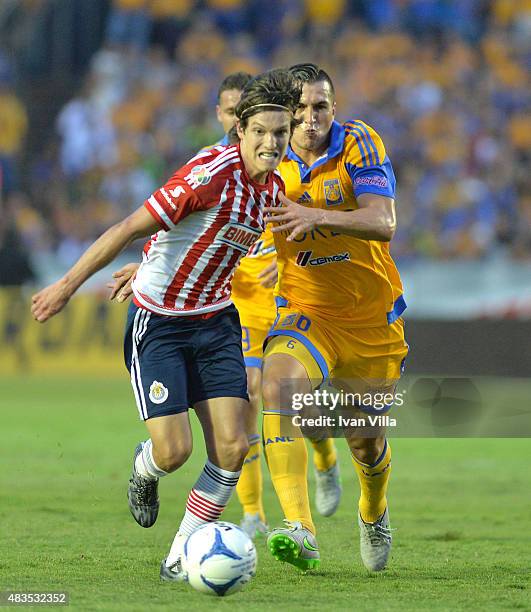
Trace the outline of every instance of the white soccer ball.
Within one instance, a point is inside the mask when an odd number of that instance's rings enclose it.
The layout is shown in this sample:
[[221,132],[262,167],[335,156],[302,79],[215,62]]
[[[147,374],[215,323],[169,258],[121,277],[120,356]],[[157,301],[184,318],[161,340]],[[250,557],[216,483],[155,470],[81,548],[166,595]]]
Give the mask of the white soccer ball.
[[252,541],[245,532],[236,525],[226,522],[213,522],[200,527],[189,536],[184,545],[184,553],[182,559],[182,567],[191,586],[200,592],[215,596],[224,596],[232,594],[238,591],[255,576],[257,557],[256,549]]

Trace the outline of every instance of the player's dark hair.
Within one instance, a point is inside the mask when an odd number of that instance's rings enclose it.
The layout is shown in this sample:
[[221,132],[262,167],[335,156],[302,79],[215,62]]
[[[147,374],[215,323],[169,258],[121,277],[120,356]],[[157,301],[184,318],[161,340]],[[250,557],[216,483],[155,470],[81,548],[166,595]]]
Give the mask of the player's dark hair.
[[252,80],[252,75],[246,72],[241,71],[232,73],[225,77],[219,86],[217,100],[220,101],[221,94],[225,91],[231,90],[235,90],[242,91],[250,80]]
[[[241,129],[245,130],[250,117],[256,114],[267,110],[274,110],[277,106],[284,107],[294,113],[299,103],[302,87],[301,83],[292,76],[287,69],[274,69],[256,76],[245,86],[240,100],[235,109],[235,113],[240,122]],[[298,125],[298,121],[292,118],[291,124],[292,128]],[[271,105],[270,109],[266,105]]]
[[306,83],[312,83],[324,81],[328,83],[332,94],[335,98],[335,89],[331,78],[326,71],[315,64],[311,63],[302,63],[291,66],[288,70],[293,76],[303,84]]

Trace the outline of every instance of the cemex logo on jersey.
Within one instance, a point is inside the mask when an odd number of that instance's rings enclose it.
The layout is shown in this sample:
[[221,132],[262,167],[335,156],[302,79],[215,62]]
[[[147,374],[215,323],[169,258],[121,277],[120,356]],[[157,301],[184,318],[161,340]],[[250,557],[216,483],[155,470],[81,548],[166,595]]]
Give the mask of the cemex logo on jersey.
[[350,253],[348,252],[326,256],[312,258],[313,251],[299,251],[297,257],[296,262],[300,267],[313,266],[319,266],[346,261],[350,261]]
[[254,229],[242,224],[236,223],[232,223],[224,226],[217,235],[217,240],[233,247],[245,253],[252,247],[262,232],[260,229]]

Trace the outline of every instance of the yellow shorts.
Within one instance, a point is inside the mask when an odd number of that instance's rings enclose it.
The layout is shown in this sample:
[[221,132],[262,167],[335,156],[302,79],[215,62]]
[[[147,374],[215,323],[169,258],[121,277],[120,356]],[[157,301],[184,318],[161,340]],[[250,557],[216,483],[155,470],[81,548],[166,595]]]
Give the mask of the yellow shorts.
[[389,389],[395,386],[403,371],[408,348],[404,335],[404,322],[400,318],[390,325],[367,328],[348,328],[322,320],[313,315],[307,316],[301,311],[288,305],[278,307],[276,320],[267,338],[264,357],[279,353],[291,355],[303,364],[314,388],[329,380],[336,387],[362,392],[377,389]]
[[274,320],[274,313],[269,317],[258,317],[254,316],[249,308],[245,308],[240,302],[234,301],[237,307],[240,315],[240,321],[242,329],[242,347],[244,355],[244,359],[246,367],[261,367],[263,356],[263,345]]

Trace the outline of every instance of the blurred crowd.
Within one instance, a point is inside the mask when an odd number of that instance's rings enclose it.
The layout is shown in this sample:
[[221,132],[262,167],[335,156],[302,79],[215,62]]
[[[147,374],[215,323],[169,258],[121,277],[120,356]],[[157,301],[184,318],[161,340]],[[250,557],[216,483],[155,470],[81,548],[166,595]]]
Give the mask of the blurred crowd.
[[[306,60],[318,63],[331,73],[337,88],[337,119],[360,118],[374,127],[384,139],[398,179],[397,205],[399,228],[391,250],[397,258],[487,258],[500,252],[519,259],[531,258],[531,204],[528,167],[531,144],[530,88],[526,67],[530,60],[531,8],[529,0],[271,0],[115,0],[110,5],[103,45],[93,57],[83,84],[55,117],[55,134],[34,157],[23,150],[27,126],[26,109],[15,93],[7,59],[0,56],[0,161],[3,203],[2,233],[17,231],[22,245],[36,257],[53,254],[63,265],[70,265],[97,235],[140,205],[149,194],[198,149],[222,137],[214,112],[218,85],[226,74],[240,69],[253,73]],[[22,154],[27,160],[23,177],[19,171]]]

